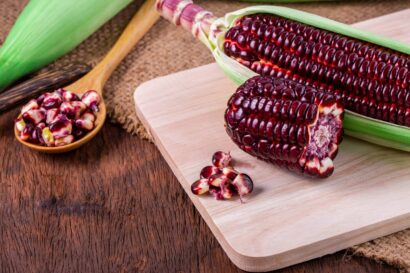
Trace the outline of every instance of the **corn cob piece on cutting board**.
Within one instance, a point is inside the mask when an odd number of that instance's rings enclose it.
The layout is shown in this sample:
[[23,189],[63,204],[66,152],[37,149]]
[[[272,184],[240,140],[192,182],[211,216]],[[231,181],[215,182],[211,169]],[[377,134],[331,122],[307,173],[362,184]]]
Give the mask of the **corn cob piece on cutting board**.
[[325,178],[331,175],[334,169],[333,160],[337,155],[338,147],[343,137],[343,102],[341,98],[328,92],[305,86],[286,79],[266,76],[262,77],[257,76],[250,79],[237,89],[228,102],[228,107],[225,113],[226,128],[227,132],[232,139],[242,150],[263,160],[309,176]]
[[[225,125],[236,121],[229,118],[229,109],[234,107],[234,101],[230,99],[239,87],[226,77],[218,65],[212,64],[153,80],[142,85],[135,92],[136,111],[140,119],[153,136],[155,142],[186,192],[232,261],[240,268],[251,271],[266,271],[284,267],[327,254],[385,235],[410,227],[410,210],[408,198],[410,194],[410,157],[408,153],[345,136],[338,150],[338,154],[333,163],[336,167],[332,176],[324,180],[314,179],[296,174],[285,169],[258,159],[246,153],[246,143],[234,143],[226,131]],[[198,179],[198,175],[203,166],[209,165],[212,154],[218,150],[231,151],[235,166],[252,177],[255,189],[243,205],[237,198],[227,201],[217,201],[210,197],[196,196],[191,193],[191,184]],[[410,38],[402,18],[410,17],[410,9],[401,12],[359,23],[357,27],[397,39],[405,43],[410,43]],[[302,121],[295,118],[290,127],[303,124],[308,115],[301,115]],[[290,162],[302,159],[290,155],[286,160]],[[304,147],[303,139],[298,143],[296,138],[296,148]],[[333,151],[328,149],[328,158],[334,158]],[[338,120],[336,112],[329,120]],[[251,96],[238,90],[237,95]],[[331,141],[339,144],[338,138]],[[299,103],[296,95],[294,103]],[[245,145],[241,151],[239,145]]]

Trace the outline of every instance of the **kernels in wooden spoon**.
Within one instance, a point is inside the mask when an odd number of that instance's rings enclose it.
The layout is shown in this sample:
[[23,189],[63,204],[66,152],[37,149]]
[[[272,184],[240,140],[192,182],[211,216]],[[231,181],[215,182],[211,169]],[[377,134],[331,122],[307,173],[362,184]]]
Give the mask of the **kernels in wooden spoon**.
[[91,112],[85,112],[81,117],[81,119],[86,120],[93,122],[95,121],[95,115]]
[[50,124],[49,128],[53,135],[54,139],[61,138],[65,137],[72,134],[72,121],[65,117],[57,120],[51,124]]
[[90,90],[83,94],[81,98],[81,101],[87,105],[92,111],[97,112],[99,111],[98,106],[98,105],[100,102],[100,98],[99,94],[95,91],[94,90]]
[[20,138],[23,140],[28,140],[30,137],[34,129],[34,126],[31,124],[27,124],[24,128],[20,135]]
[[61,96],[56,92],[52,92],[54,93],[46,93],[44,98],[41,104],[41,106],[45,108],[46,109],[56,108],[60,106],[60,105],[63,101]]
[[44,140],[42,136],[42,130],[46,127],[45,123],[39,123],[34,129],[31,137],[30,142],[38,144],[45,144]]
[[87,132],[91,131],[95,126],[96,117],[94,111],[98,110],[98,105],[100,101],[100,97],[96,91],[87,91],[81,98],[76,94],[63,89],[59,89],[51,93],[44,93],[36,99],[30,101],[22,108],[21,115],[15,122],[15,127],[19,134],[19,138],[25,141],[40,145],[52,147],[67,145],[85,136]]
[[79,101],[73,101],[71,102],[63,102],[60,106],[60,112],[64,114],[68,117],[74,119],[78,119],[81,115],[87,108],[87,107],[83,102]]
[[85,134],[86,136],[87,131],[78,127],[74,124],[72,133],[75,139],[79,139],[83,137]]
[[82,115],[81,118],[76,120],[75,123],[78,128],[80,128],[84,129],[88,131],[92,130],[94,128],[94,124],[95,118],[94,114],[87,112]]
[[62,97],[64,101],[80,101],[80,99],[77,94],[74,93],[63,89],[60,89],[60,92]]
[[52,133],[49,128],[50,127],[45,127],[42,131],[42,137],[46,146],[50,146],[48,147],[54,146],[54,138]]
[[72,135],[67,135],[67,136],[60,138],[55,139],[55,144],[56,148],[58,146],[62,146],[72,143],[74,140],[74,136]]
[[75,114],[75,110],[73,105],[69,102],[63,102],[60,106],[59,111],[60,109],[60,112],[68,117],[73,118]]
[[46,113],[45,109],[31,109],[33,110],[29,110],[22,115],[23,118],[26,123],[30,123],[34,125],[35,125],[45,120],[46,114]]
[[43,103],[43,102],[48,93],[43,93],[45,94],[40,95],[36,100],[39,106],[40,105]]
[[58,115],[60,112],[61,111],[57,108],[53,108],[48,110],[47,109],[46,116],[46,123],[49,124],[53,123],[56,119]]
[[26,125],[25,120],[24,122],[23,118],[18,118],[18,120],[17,118],[15,122],[15,126],[17,130],[17,131],[22,132],[24,129]]
[[39,105],[36,99],[33,99],[31,100],[26,104],[22,107],[21,114],[23,114],[28,111],[34,109],[38,109],[39,107]]
[[75,101],[71,102],[71,104],[74,108],[74,118],[76,119],[80,117],[87,109],[87,105],[80,101]]

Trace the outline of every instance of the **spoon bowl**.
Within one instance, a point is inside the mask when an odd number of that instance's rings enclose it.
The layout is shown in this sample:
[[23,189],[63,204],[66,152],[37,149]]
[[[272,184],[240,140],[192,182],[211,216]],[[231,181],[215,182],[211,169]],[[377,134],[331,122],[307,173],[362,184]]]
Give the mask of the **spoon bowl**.
[[137,43],[159,18],[160,16],[155,9],[155,0],[147,0],[131,20],[115,44],[101,62],[97,65],[87,74],[79,80],[66,87],[63,88],[80,96],[88,90],[95,90],[100,96],[99,111],[94,113],[96,116],[93,129],[80,139],[77,140],[72,143],[62,146],[54,147],[50,147],[33,144],[20,139],[18,131],[14,125],[15,136],[18,141],[29,148],[40,152],[49,153],[64,153],[78,148],[92,139],[102,128],[106,118],[106,105],[103,96],[103,88],[110,75]]
[[[106,117],[106,107],[103,99],[101,96],[101,100],[99,106],[99,111],[94,113],[96,117],[95,123],[95,127],[83,137],[69,144],[62,146],[54,147],[50,147],[38,145],[24,141],[24,140],[20,139],[19,135],[19,131],[14,127],[15,136],[18,141],[29,148],[40,152],[53,154],[56,153],[62,153],[71,151],[78,148],[92,139],[102,128],[104,124]],[[82,94],[76,93],[78,96]],[[19,118],[21,117],[21,113],[18,117]],[[75,93],[74,91],[71,92]]]

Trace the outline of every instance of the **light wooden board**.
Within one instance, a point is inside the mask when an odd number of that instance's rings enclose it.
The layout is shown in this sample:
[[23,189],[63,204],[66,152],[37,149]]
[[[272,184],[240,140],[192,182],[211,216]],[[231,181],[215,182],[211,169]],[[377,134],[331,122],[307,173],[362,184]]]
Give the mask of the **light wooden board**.
[[[158,147],[187,193],[232,261],[242,269],[250,271],[265,271],[281,268],[340,250],[344,248],[410,227],[410,154],[387,149],[346,137],[335,161],[336,170],[331,178],[324,180],[311,180],[288,172],[258,160],[239,150],[225,133],[223,115],[227,100],[236,88],[224,75],[215,63],[205,66],[156,79],[141,85],[135,92],[136,111],[140,119],[152,135]],[[250,175],[255,182],[255,191],[243,205],[238,199],[227,201],[217,201],[210,197],[196,197],[190,191],[190,184],[198,178],[201,168],[210,164],[212,153],[218,150],[231,151],[237,169]],[[399,13],[356,24],[361,28],[393,37],[410,43],[406,21],[410,16],[410,9]]]

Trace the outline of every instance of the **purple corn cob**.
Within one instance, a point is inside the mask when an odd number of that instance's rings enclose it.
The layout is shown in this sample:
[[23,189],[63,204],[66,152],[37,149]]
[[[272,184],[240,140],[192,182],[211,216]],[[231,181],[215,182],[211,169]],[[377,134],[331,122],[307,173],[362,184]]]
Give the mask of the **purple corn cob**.
[[250,79],[237,89],[228,102],[228,107],[225,113],[226,129],[228,134],[241,149],[252,155],[280,166],[314,177],[327,177],[331,175],[334,169],[333,162],[343,135],[342,123],[344,108],[340,98],[327,92],[304,86],[288,79],[264,76],[257,76]]
[[316,28],[295,21],[268,14],[255,14],[246,16],[237,21],[236,25],[226,32],[224,44],[224,52],[231,57],[259,74],[287,78],[320,89],[324,89],[341,97],[347,109],[366,116],[393,123],[410,127],[410,56],[385,48]]

